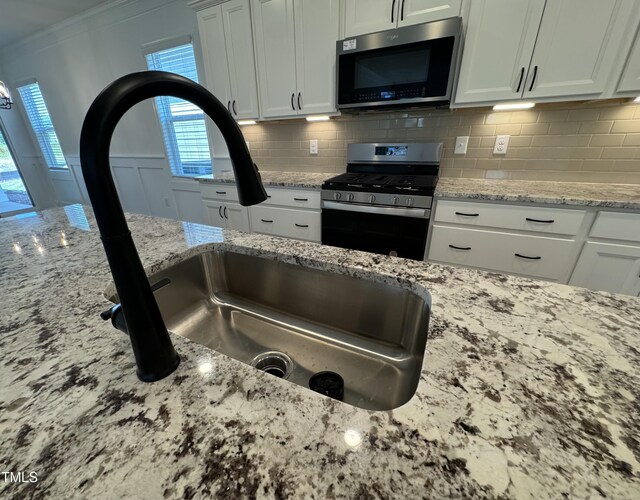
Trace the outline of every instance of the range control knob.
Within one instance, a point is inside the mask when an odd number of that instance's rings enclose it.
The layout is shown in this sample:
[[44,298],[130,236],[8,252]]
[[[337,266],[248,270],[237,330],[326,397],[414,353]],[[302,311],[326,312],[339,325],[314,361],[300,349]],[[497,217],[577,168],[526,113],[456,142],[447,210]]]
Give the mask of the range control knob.
[[339,192],[335,192],[333,196],[335,200],[339,200],[341,197],[341,193]]
[[399,202],[399,198],[397,197],[393,197],[392,199],[392,203],[393,205],[397,205]]
[[349,193],[347,197],[348,202],[349,201],[353,201],[354,199],[354,195],[353,193]]
[[408,197],[406,201],[407,206],[412,206],[414,203],[414,199],[410,197]]
[[374,203],[375,199],[376,199],[374,195],[370,195],[369,198],[369,203]]

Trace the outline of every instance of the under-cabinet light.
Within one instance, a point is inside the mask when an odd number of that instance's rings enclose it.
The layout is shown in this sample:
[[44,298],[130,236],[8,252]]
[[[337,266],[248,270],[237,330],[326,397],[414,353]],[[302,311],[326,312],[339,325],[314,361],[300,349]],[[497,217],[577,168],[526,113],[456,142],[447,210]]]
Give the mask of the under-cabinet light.
[[519,103],[511,103],[497,104],[493,106],[493,110],[495,111],[512,110],[516,110],[529,109],[534,107],[536,103],[530,102],[523,102]]
[[312,116],[307,116],[306,119],[309,122],[328,121],[329,121],[330,117],[326,115],[310,115]]
[[640,96],[637,97],[632,101],[636,103],[640,103]]
[[255,125],[257,121],[253,120],[240,120],[236,123],[241,126],[248,125]]

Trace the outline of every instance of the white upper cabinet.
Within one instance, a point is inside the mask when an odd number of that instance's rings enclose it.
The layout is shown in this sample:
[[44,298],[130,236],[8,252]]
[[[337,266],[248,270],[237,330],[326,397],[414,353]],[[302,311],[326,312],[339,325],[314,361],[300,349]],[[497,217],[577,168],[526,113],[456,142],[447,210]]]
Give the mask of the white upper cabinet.
[[460,15],[461,0],[344,0],[345,37],[349,37],[381,31],[399,27],[439,20]]
[[628,58],[626,67],[619,83],[617,90],[620,93],[632,93],[636,95],[640,94],[640,34],[639,32]]
[[553,101],[608,96],[611,92],[613,72],[619,71],[620,52],[626,53],[638,23],[639,2],[635,0],[527,0],[474,0],[470,6],[465,44],[454,105],[487,104],[498,101],[521,99],[539,101]]
[[345,0],[345,36],[350,37],[395,28],[397,20],[398,0]]
[[206,84],[209,90],[224,104],[229,107],[232,99],[231,94],[231,88],[228,69],[229,67],[225,45],[223,17],[221,6],[218,6],[199,11],[197,17],[203,55]]
[[295,42],[293,0],[252,0],[253,16],[256,47],[262,118],[269,118],[294,115],[298,112],[295,103],[296,93]]
[[626,24],[632,13],[634,0],[547,0],[525,88],[524,98],[560,97],[579,95],[596,95],[602,93],[605,89],[624,39],[629,36],[625,31]]
[[232,0],[220,5],[199,10],[197,15],[205,68],[206,83],[211,91],[229,110],[236,119],[258,118],[259,114],[251,24],[249,0]]
[[460,16],[461,0],[398,0],[399,5],[398,26],[404,26],[440,20],[446,18]]
[[229,64],[229,75],[232,92],[231,110],[234,116],[239,119],[254,118],[258,117],[259,113],[253,44],[251,33],[251,21],[249,0],[232,0],[222,5],[226,51]]
[[335,112],[335,44],[339,35],[339,0],[252,0],[253,18],[256,47],[262,118],[271,118],[309,114]]
[[336,81],[336,42],[339,37],[339,0],[297,0],[294,5],[295,25],[297,88],[296,103],[300,113],[305,114],[331,113],[336,111],[335,95]]
[[507,99],[519,99],[524,87],[526,74],[534,47],[546,0],[475,0],[471,3],[468,21],[468,26],[455,100],[456,104],[483,102]]

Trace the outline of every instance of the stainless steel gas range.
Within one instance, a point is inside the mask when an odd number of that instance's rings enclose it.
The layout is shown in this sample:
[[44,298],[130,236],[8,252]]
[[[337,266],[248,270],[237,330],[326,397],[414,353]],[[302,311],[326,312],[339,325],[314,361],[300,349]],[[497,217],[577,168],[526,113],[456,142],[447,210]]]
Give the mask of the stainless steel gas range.
[[442,143],[368,143],[347,145],[347,172],[327,180],[322,187],[322,244],[420,260],[424,259],[433,195],[438,178],[440,161],[443,147]]

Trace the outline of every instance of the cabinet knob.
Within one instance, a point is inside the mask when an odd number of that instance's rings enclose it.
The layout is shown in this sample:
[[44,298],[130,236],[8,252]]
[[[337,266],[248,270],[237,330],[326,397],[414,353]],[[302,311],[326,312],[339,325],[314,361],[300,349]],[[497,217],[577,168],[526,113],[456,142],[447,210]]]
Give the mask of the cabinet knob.
[[337,200],[341,199],[341,193],[339,192],[335,192],[333,196],[335,200]]
[[377,198],[373,195],[370,195],[369,198],[369,203],[374,203],[376,199]]

